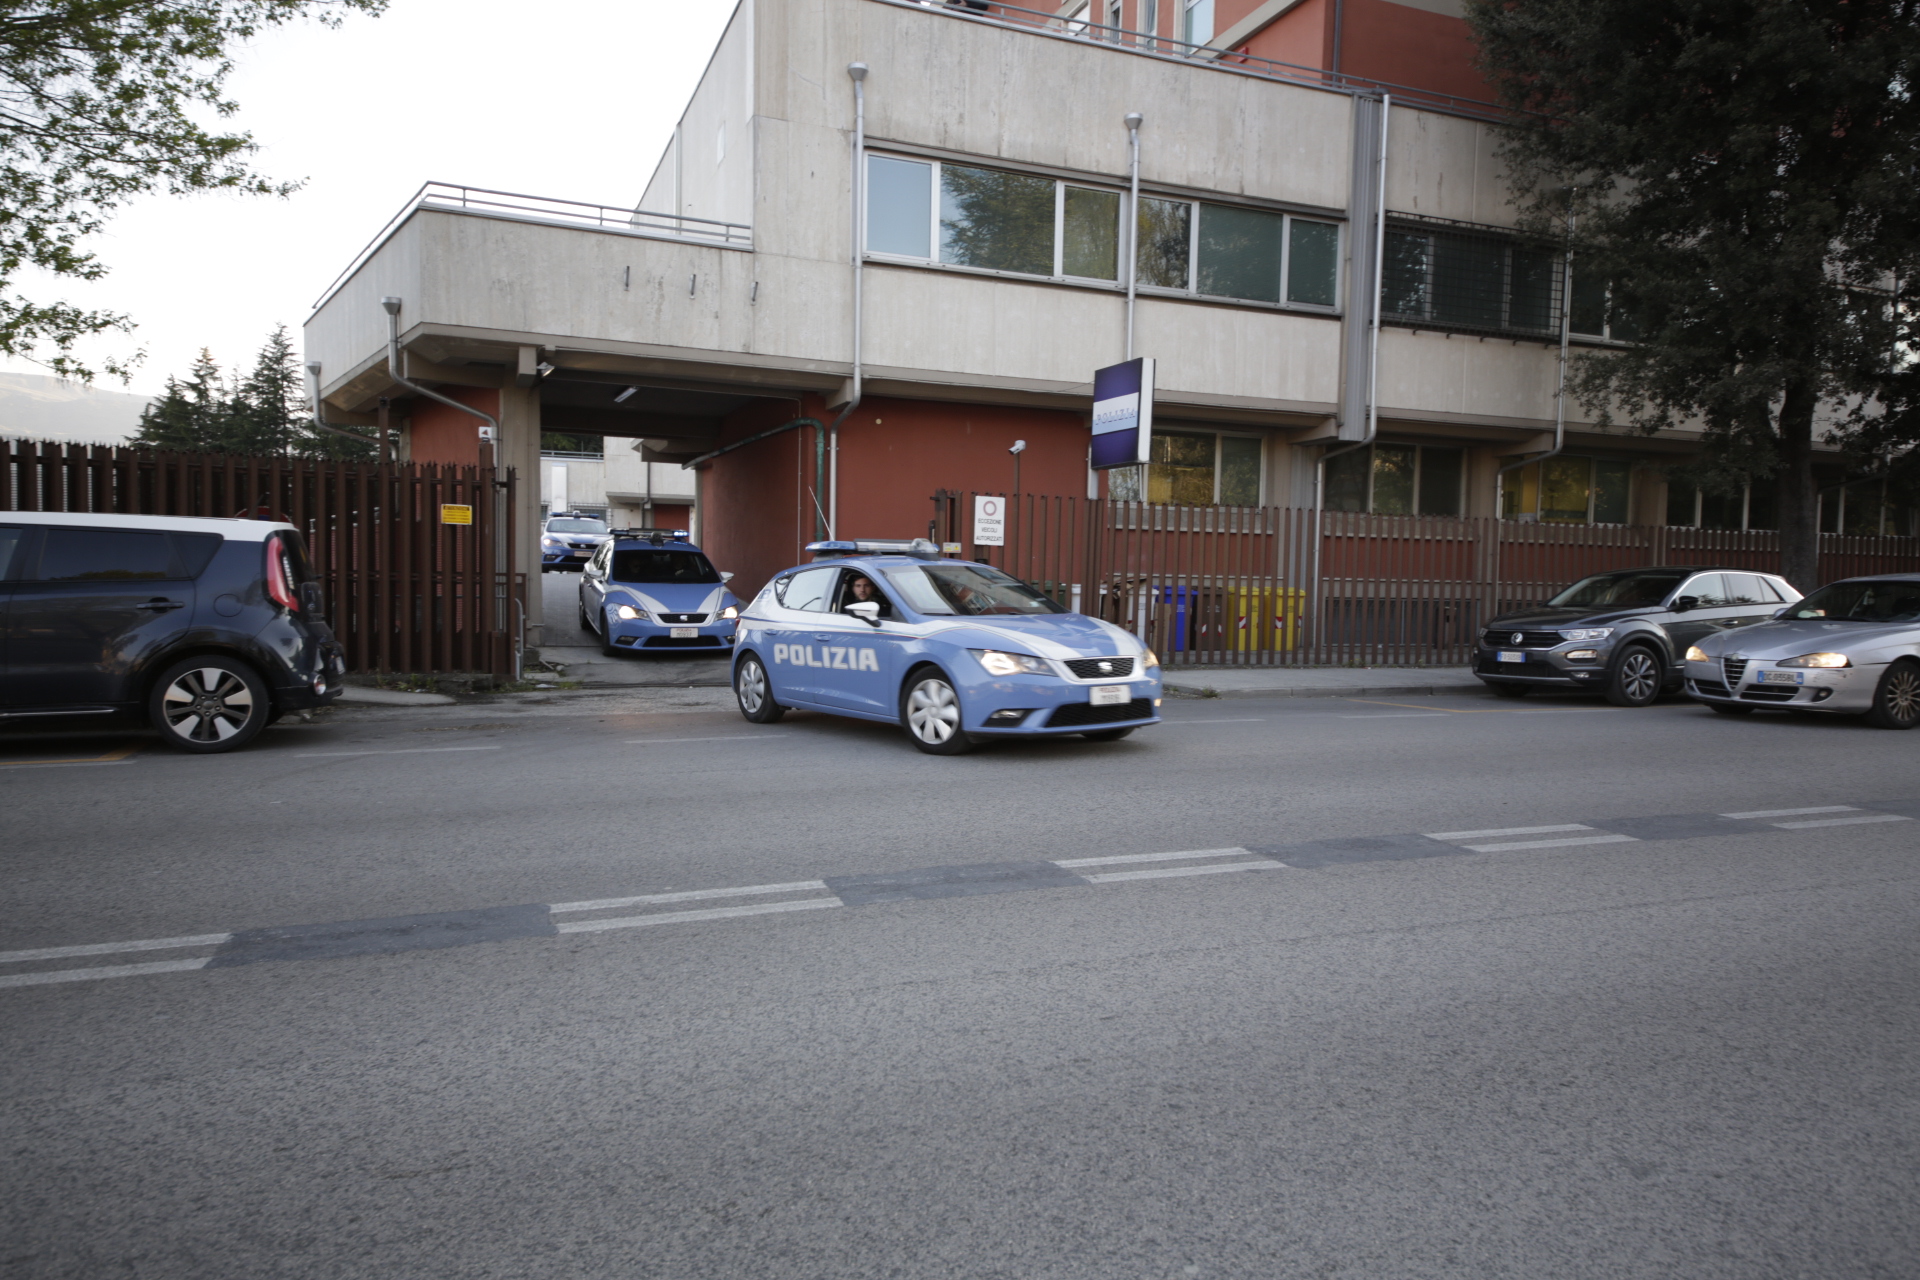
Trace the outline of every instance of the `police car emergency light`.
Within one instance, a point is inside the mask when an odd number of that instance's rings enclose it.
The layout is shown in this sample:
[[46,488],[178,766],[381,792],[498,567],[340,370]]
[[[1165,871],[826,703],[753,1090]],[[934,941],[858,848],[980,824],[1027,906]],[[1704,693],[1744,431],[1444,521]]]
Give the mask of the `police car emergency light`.
[[924,539],[894,541],[825,541],[807,545],[813,562],[780,572],[741,613],[734,651],[733,682],[741,712],[752,723],[774,723],[791,707],[899,724],[917,749],[934,754],[958,754],[984,738],[1077,735],[1110,742],[1157,721],[1161,692],[1159,661],[1136,637],[1111,623],[1068,611],[1042,593],[991,565],[941,558],[939,546]]

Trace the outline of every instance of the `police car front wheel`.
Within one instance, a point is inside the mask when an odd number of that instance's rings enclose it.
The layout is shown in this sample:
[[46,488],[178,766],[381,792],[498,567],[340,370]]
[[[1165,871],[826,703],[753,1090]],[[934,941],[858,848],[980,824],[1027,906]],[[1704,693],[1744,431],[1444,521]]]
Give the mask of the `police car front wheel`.
[[735,689],[738,704],[744,717],[752,723],[773,723],[782,718],[786,709],[773,700],[766,670],[756,655],[749,654],[742,658],[736,670]]
[[921,751],[932,754],[956,755],[968,751],[973,744],[962,728],[961,706],[957,693],[941,672],[934,670],[923,670],[911,676],[903,693],[901,721],[911,742]]

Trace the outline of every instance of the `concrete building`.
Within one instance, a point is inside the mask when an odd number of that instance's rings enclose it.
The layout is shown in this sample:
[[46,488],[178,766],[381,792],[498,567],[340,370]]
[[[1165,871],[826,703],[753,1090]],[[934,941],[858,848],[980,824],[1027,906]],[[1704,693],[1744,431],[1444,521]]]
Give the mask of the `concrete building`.
[[[902,0],[741,0],[636,210],[452,188],[426,188],[346,270],[307,323],[307,350],[334,415],[365,414],[404,377],[498,418],[500,460],[533,475],[542,431],[595,435],[652,463],[692,463],[704,543],[748,592],[828,529],[848,538],[926,534],[936,490],[1008,490],[1011,446],[1025,440],[1020,486],[1029,493],[1126,495],[1173,502],[1313,506],[1387,512],[1493,515],[1574,523],[1764,523],[1764,494],[1730,504],[1669,487],[1665,467],[1694,450],[1685,432],[1652,439],[1599,431],[1570,404],[1560,456],[1504,473],[1554,442],[1563,296],[1559,257],[1518,239],[1457,0],[1095,0],[1048,11]],[[1157,359],[1159,384],[1153,466],[1098,475],[1087,468],[1091,375],[1133,353]],[[406,428],[412,457],[478,460],[477,418],[415,398]],[[1569,307],[1575,347],[1624,338],[1599,282],[1575,279]],[[395,370],[382,298],[400,299]],[[1320,464],[1329,448],[1373,433],[1372,447]],[[522,485],[528,530],[544,486]],[[1137,218],[1130,164],[1138,136]]]
[[572,438],[546,432],[540,455],[541,516],[554,511],[574,511],[600,516],[616,528],[668,528],[698,533],[695,474],[675,464],[647,462],[639,455],[644,446],[637,441],[615,438],[606,441],[594,436]]

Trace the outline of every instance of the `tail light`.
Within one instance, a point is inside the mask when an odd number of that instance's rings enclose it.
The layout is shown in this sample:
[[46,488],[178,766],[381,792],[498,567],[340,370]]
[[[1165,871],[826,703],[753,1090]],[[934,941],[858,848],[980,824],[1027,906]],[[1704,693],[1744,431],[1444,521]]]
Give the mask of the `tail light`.
[[291,612],[299,612],[302,606],[294,589],[295,577],[292,558],[283,538],[277,534],[269,537],[266,543],[266,581],[268,593],[274,602]]

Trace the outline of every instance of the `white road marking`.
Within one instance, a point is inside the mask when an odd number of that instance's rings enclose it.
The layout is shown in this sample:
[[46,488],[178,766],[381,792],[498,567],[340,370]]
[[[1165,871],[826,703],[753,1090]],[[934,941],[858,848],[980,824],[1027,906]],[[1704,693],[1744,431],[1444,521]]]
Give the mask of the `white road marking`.
[[1425,833],[1427,838],[1446,841],[1452,841],[1510,835],[1526,835],[1574,831],[1587,831],[1595,829],[1585,824],[1559,824],[1550,825],[1437,833]]
[[734,735],[670,738],[660,738],[633,740],[624,740],[624,745],[645,745],[694,742],[729,741],[754,741],[769,742],[777,740],[777,735],[767,734],[744,734]]
[[1263,859],[1258,861],[1223,864],[1212,864],[1190,867],[1156,868],[1093,874],[1082,877],[1091,883],[1107,883],[1124,881],[1206,875],[1247,870],[1281,868],[1283,864],[1273,860]]
[[1866,815],[1842,818],[1772,823],[1776,827],[1790,830],[1892,822],[1912,820],[1902,815],[1884,814],[1886,815]]
[[836,897],[759,905],[663,913],[642,916],[562,922],[556,928],[561,934],[689,922],[771,913],[842,907],[844,903]]
[[1264,722],[1265,717],[1252,717],[1248,718],[1197,718],[1193,720],[1163,720],[1162,725],[1190,725]]
[[1053,860],[1053,864],[1063,869],[1102,865],[1167,861],[1225,856],[1252,856],[1243,846],[1214,849],[1109,856],[1075,859]]
[[5,952],[0,952],[0,964],[149,950],[172,949],[222,945],[231,939],[231,933],[215,934],[95,944],[74,945]]
[[1356,719],[1395,718],[1423,718],[1444,717],[1453,713],[1447,712],[1405,712],[1401,713],[1379,713],[1343,714],[1337,718]]
[[456,747],[366,750],[356,751],[324,752],[309,752],[293,753],[299,758],[330,758],[398,754],[440,753],[490,751],[503,750],[502,746],[458,746]]
[[822,879],[798,882],[663,893],[550,905],[550,913],[566,914],[661,903],[764,894],[785,893],[826,889]]
[[1856,807],[1845,805],[1825,806],[1736,812],[1717,815],[1729,819],[1763,819],[1825,813],[1856,812]]
[[1548,840],[1513,842],[1462,846],[1476,852],[1486,852],[1533,849],[1631,842],[1637,842],[1635,837],[1618,834],[1608,834],[1598,836]]
[[192,959],[151,962],[136,964],[6,975],[0,975],[0,987],[15,987],[185,971],[201,969],[209,963],[211,956]]

